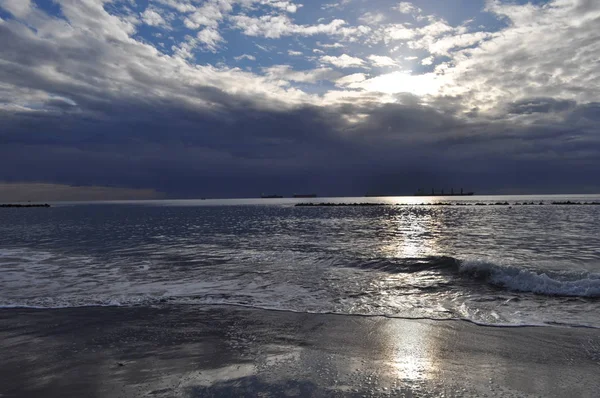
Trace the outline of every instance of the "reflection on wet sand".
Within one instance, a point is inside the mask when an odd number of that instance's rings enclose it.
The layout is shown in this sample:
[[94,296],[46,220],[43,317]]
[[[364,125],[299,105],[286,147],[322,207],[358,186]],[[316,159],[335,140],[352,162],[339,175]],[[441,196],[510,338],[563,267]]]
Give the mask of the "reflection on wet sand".
[[397,376],[402,382],[411,384],[434,378],[436,370],[435,366],[438,361],[436,359],[436,341],[431,338],[431,327],[425,327],[421,324],[403,323],[387,323],[381,332],[386,335],[390,342],[392,352],[394,356],[391,363]]
[[0,349],[2,353],[0,395],[14,397],[42,396],[47,397],[79,396],[92,397],[211,397],[350,396],[396,396],[400,397],[455,396],[592,396],[600,387],[597,373],[600,332],[594,329],[532,328],[485,328],[463,322],[414,321],[376,317],[321,315],[222,307],[171,306],[164,308],[95,308],[42,311],[28,310],[0,310],[0,323],[8,326],[0,330]]

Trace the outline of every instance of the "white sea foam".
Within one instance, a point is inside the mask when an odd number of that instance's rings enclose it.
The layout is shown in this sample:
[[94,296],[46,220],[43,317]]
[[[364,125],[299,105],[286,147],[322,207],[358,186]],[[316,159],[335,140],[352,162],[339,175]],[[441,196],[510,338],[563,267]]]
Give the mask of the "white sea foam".
[[[345,257],[332,257],[274,251],[242,253],[236,257],[230,248],[217,253],[231,259],[225,266],[200,265],[185,259],[186,268],[174,261],[182,258],[176,248],[150,248],[148,252],[154,256],[128,255],[116,255],[106,258],[89,255],[71,255],[27,249],[0,249],[0,308],[55,308],[186,304],[193,305],[235,305],[266,309],[313,313],[331,313],[366,316],[386,316],[416,319],[461,319],[484,325],[523,325],[568,324],[600,327],[600,320],[588,317],[597,307],[599,301],[558,297],[546,298],[552,301],[551,310],[541,309],[535,296],[515,292],[530,292],[553,296],[600,297],[600,274],[551,271],[553,266],[524,269],[498,262],[462,261],[449,257],[361,260],[345,261]],[[504,289],[489,289],[488,283]]]
[[600,297],[600,274],[590,273],[575,273],[549,274],[539,270],[535,271],[523,268],[512,266],[496,264],[491,262],[470,260],[461,262],[458,272],[483,279],[490,284],[515,291],[528,292],[545,295],[579,297]]

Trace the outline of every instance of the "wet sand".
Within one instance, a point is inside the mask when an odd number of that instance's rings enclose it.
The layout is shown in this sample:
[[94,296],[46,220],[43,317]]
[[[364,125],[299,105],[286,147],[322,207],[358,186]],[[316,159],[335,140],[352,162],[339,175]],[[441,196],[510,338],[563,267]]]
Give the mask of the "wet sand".
[[105,307],[48,310],[0,309],[0,397],[93,397],[316,396],[390,396],[419,397],[428,396],[585,397],[599,396],[600,383],[600,329],[553,327],[500,328],[479,326],[461,321],[410,320],[340,315],[317,315],[222,306],[170,306],[160,307],[111,308]]

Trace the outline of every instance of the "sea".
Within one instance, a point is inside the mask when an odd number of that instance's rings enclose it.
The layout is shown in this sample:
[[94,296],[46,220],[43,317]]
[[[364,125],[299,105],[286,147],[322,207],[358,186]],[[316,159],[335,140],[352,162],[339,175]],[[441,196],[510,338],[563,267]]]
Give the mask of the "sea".
[[[600,195],[549,195],[545,196],[378,197],[293,199],[226,199],[92,202],[54,202],[50,208],[0,208],[0,308],[33,308],[46,309],[95,306],[233,305],[306,313],[326,313],[441,320],[454,319],[495,326],[551,325],[600,328],[600,204]],[[349,204],[345,206],[295,206],[306,203]],[[356,203],[382,204],[378,206],[352,206]]]

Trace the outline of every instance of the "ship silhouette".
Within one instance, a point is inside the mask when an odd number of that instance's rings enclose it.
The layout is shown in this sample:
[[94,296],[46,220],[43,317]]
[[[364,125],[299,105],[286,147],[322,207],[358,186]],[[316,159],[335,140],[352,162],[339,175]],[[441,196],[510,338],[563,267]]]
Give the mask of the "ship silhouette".
[[476,193],[472,192],[465,192],[462,187],[459,192],[455,192],[453,188],[451,189],[449,193],[445,193],[443,188],[439,191],[436,191],[433,187],[430,192],[424,190],[420,188],[415,194],[415,196],[472,196]]

